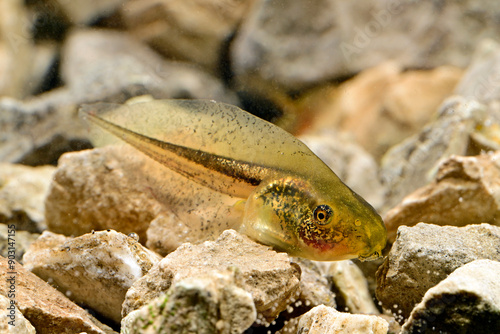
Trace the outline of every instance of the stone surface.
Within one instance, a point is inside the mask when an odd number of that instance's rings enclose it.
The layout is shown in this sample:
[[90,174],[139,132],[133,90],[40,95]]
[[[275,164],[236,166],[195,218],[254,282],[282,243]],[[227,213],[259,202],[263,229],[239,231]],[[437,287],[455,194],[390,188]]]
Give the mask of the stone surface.
[[11,300],[4,296],[0,295],[0,333],[12,334],[16,333],[23,334],[36,334],[35,328],[31,324],[22,314],[15,305],[11,305]]
[[453,155],[465,155],[469,149],[470,135],[488,121],[488,109],[482,104],[459,97],[452,97],[444,102],[440,108],[436,119],[427,125],[417,134],[408,138],[398,145],[391,148],[384,156],[381,163],[380,177],[387,190],[386,199],[382,212],[385,212],[396,205],[407,195],[433,180],[439,163]]
[[386,62],[362,72],[358,75],[336,87],[328,88],[313,95],[319,100],[313,110],[316,115],[307,131],[314,133],[336,129],[350,133],[357,142],[378,160],[389,148],[416,133],[429,121],[441,103],[452,94],[454,88],[461,76],[463,71],[457,68],[448,66],[442,66],[432,70],[419,70],[405,71],[394,62]]
[[14,230],[11,225],[0,224],[0,255],[7,258],[9,249],[9,242],[14,241],[15,253],[15,260],[23,264],[22,259],[25,252],[29,247],[40,235],[36,233],[32,233],[25,231],[19,231],[17,230],[13,233]]
[[434,68],[443,64],[464,67],[469,63],[472,51],[478,42],[487,37],[498,39],[499,23],[494,19],[500,10],[494,0],[436,3],[429,1],[396,1],[388,0],[376,2],[369,1],[341,2],[333,0],[320,0],[292,3],[282,1],[260,1],[244,22],[232,46],[233,69],[242,82],[256,77],[262,82],[272,82],[286,90],[299,90],[311,85],[359,72],[388,60],[394,60],[404,68]]
[[292,265],[286,253],[277,253],[262,245],[256,243],[232,230],[227,230],[214,242],[208,241],[198,245],[184,244],[157,264],[143,277],[134,283],[127,293],[122,312],[124,316],[144,305],[168,290],[174,284],[187,277],[196,277],[206,275],[215,275],[226,272],[233,273],[238,278],[236,282],[242,282],[238,286],[252,295],[259,318],[260,323],[272,320],[291,303],[291,298],[296,296],[299,288],[300,270],[297,265]]
[[[5,283],[8,278],[15,277],[15,295],[16,305],[23,315],[35,328],[37,333],[42,334],[51,334],[55,333],[70,334],[85,332],[88,334],[115,334],[115,332],[108,327],[102,324],[81,308],[72,302],[65,296],[38,277],[25,269],[18,263],[9,263],[6,258],[0,257],[0,280]],[[0,295],[8,296],[10,288],[7,284],[0,284]],[[14,272],[17,274],[10,274]]]
[[422,300],[413,310],[407,322],[403,325],[401,334],[417,333],[496,333],[500,332],[500,279],[500,262],[488,260],[476,260],[457,269],[437,285],[427,291]]
[[497,225],[497,219],[500,215],[500,152],[469,157],[453,156],[441,163],[435,179],[433,182],[421,188],[404,198],[402,202],[388,212],[384,217],[384,221],[387,228],[389,241],[394,242],[398,227],[402,225],[412,226],[420,222],[439,225],[463,226],[479,222],[483,222]]
[[33,167],[4,163],[0,163],[0,223],[7,224],[15,224],[18,230],[26,230],[32,232],[42,232],[46,227],[44,219],[44,200],[47,194],[55,169],[53,166]]
[[197,0],[193,1],[171,0],[128,0],[120,10],[125,24],[130,31],[132,35],[145,42],[169,58],[191,61],[209,68],[214,71],[218,69],[225,43],[234,33],[242,18],[247,12],[254,0]]
[[353,141],[351,137],[335,133],[330,130],[319,135],[304,135],[299,137],[310,149],[332,169],[340,179],[372,205],[376,208],[380,207],[383,202],[384,189],[378,178],[378,168],[377,164],[371,155]]
[[24,264],[26,268],[45,280],[49,280],[55,284],[59,290],[76,302],[87,306],[104,316],[118,323],[121,321],[121,305],[127,291],[135,281],[147,273],[149,269],[161,259],[158,255],[145,248],[133,238],[111,230],[99,232],[95,232],[75,238],[69,238],[49,232],[44,232],[36,242],[32,244],[24,256]]
[[389,309],[400,322],[407,319],[415,305],[420,302],[426,291],[433,287],[455,270],[467,263],[480,259],[487,259],[500,261],[500,227],[487,224],[471,225],[465,227],[439,226],[420,223],[413,227],[401,226],[398,231],[398,236],[383,264],[377,273],[377,297],[382,303],[384,308]]
[[345,261],[331,262],[325,269],[325,275],[332,284],[332,290],[337,294],[338,309],[343,310],[344,307],[347,312],[358,314],[378,314],[380,313],[376,307],[371,296],[366,278],[358,267],[350,260]]
[[128,1],[124,0],[73,0],[69,1],[65,0],[50,0],[51,3],[64,13],[67,19],[74,24],[78,25],[89,24],[111,14]]
[[205,276],[186,278],[176,283],[163,295],[159,296],[137,310],[130,313],[122,322],[122,333],[128,334],[139,333],[222,333],[243,333],[256,319],[256,311],[251,294],[239,287],[234,275],[226,273],[213,276]]
[[482,42],[476,50],[472,61],[462,79],[455,90],[456,94],[485,103],[489,103],[495,100],[500,100],[500,45],[493,40],[488,39]]
[[345,313],[339,312],[333,308],[325,306],[317,306],[300,318],[298,325],[298,329],[297,333],[312,334],[344,334],[348,333],[357,334],[369,333],[376,334],[384,334],[388,333],[388,325],[387,321],[377,316],[371,315],[365,315]]

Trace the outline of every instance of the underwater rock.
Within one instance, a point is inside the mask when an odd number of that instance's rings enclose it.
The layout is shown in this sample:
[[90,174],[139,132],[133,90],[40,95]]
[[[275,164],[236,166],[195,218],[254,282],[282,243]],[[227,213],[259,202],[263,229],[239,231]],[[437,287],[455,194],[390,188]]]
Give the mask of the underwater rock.
[[[13,237],[12,229],[6,224],[0,223],[0,255],[5,257],[9,256],[8,255],[9,236],[15,240],[15,260],[23,264],[22,258],[24,254],[31,244],[39,237],[39,233],[32,233],[25,231],[16,230]],[[10,229],[11,233],[8,233]]]
[[55,167],[51,166],[31,167],[6,163],[0,163],[0,223],[7,224],[15,224],[17,230],[23,230],[38,233],[47,228],[44,219],[44,200],[48,192],[49,186],[55,171]]
[[134,232],[139,235],[139,240],[144,243],[146,239],[146,231],[150,222],[162,209],[161,205],[157,202],[152,192],[148,190],[145,174],[141,172],[146,158],[142,155],[136,153],[132,148],[124,146],[116,147],[109,147],[64,154],[61,158],[45,202],[46,221],[49,229],[54,232],[69,235],[77,236],[97,230],[113,229],[126,234]]
[[155,298],[137,310],[130,313],[123,319],[121,330],[124,334],[169,333],[218,333],[222,334],[237,333],[242,333],[253,324],[256,319],[256,311],[251,294],[238,287],[233,274],[226,273],[220,274],[186,278],[173,284],[167,292]]
[[420,223],[412,227],[403,226],[399,227],[397,238],[383,264],[377,272],[377,280],[378,286],[376,292],[377,298],[381,301],[384,308],[389,309],[400,323],[407,319],[415,305],[420,302],[426,292],[445,278],[456,269],[474,260],[485,259],[500,261],[500,254],[497,249],[500,242],[500,227],[487,224],[469,225],[464,227],[440,226],[429,224]]
[[422,300],[413,310],[408,320],[402,327],[402,334],[423,333],[482,333],[487,334],[500,332],[500,262],[488,260],[476,260],[457,269],[437,285],[427,291]]
[[462,74],[463,70],[449,66],[443,66],[430,70],[411,70],[405,71],[394,62],[386,62],[364,71],[338,86],[328,87],[315,95],[318,101],[311,101],[318,105],[313,110],[315,114],[311,126],[307,129],[307,133],[325,132],[334,129],[350,133],[354,140],[378,160],[391,147],[419,131],[429,120],[444,100],[452,94],[454,88]]
[[392,147],[384,156],[381,162],[380,176],[384,185],[388,191],[386,195],[386,200],[382,212],[392,208],[401,201],[404,197],[433,180],[439,163],[453,155],[465,155],[469,147],[470,137],[477,127],[481,127],[487,120],[488,111],[485,106],[475,101],[470,101],[460,97],[456,96],[446,100],[439,109],[437,119],[427,125],[417,134],[408,138],[398,145]]
[[[15,284],[15,297],[16,305],[23,315],[35,328],[37,333],[42,334],[51,334],[55,333],[70,334],[85,332],[88,334],[115,334],[115,332],[105,325],[102,324],[81,308],[68,299],[66,296],[32,273],[23,268],[19,263],[16,262],[13,269],[6,259],[0,256],[0,279],[3,283],[14,276]],[[9,289],[7,284],[0,284],[0,295],[7,296]],[[10,274],[13,270],[17,273],[14,275]]]
[[384,217],[384,221],[387,228],[389,241],[394,242],[398,227],[402,225],[412,226],[420,222],[439,225],[463,226],[479,222],[483,222],[497,225],[497,219],[500,215],[500,186],[497,182],[500,178],[500,152],[470,157],[453,156],[441,163],[434,182],[422,187],[403,199],[401,203],[389,211]]
[[309,86],[341,77],[349,76],[388,60],[394,60],[403,68],[434,68],[443,64],[464,67],[470,62],[471,51],[480,40],[487,37],[497,38],[499,24],[494,19],[500,10],[494,1],[484,0],[477,2],[449,2],[437,4],[425,1],[369,1],[341,2],[333,0],[320,0],[292,3],[281,1],[259,1],[244,21],[232,46],[233,70],[241,83],[253,79],[262,82],[273,82],[284,89],[296,91]]
[[247,12],[254,0],[199,0],[186,2],[182,0],[129,0],[121,8],[120,13],[125,25],[133,36],[145,42],[168,58],[190,61],[208,68],[213,72],[217,71],[225,48],[224,44],[232,37],[242,18]]
[[[0,294],[0,332],[6,334],[36,334],[35,328],[33,326],[23,315],[14,304],[11,307],[11,300],[4,296]],[[11,313],[15,311],[15,320],[9,316],[14,315]],[[14,311],[7,308],[12,307]]]
[[298,325],[298,329],[297,333],[310,334],[344,334],[348,333],[357,334],[361,333],[384,334],[388,333],[388,325],[387,321],[380,317],[373,315],[368,315],[354,314],[339,312],[333,308],[321,305],[314,308],[312,310],[301,316]]
[[345,307],[347,313],[348,312],[358,314],[380,314],[374,303],[368,287],[367,281],[361,270],[350,260],[344,260],[346,261],[330,262],[325,270],[325,275],[331,282],[333,291],[335,291],[337,296],[338,308]]
[[278,253],[265,246],[255,243],[247,237],[239,234],[233,230],[226,230],[215,242],[209,241],[196,245],[186,243],[167,256],[156,265],[144,276],[135,282],[128,291],[123,305],[122,314],[124,316],[144,305],[168,290],[171,286],[185,278],[228,273],[234,273],[238,286],[252,295],[258,315],[258,322],[263,323],[272,320],[291,303],[292,298],[296,298],[299,292],[300,268],[296,265],[291,264],[288,256],[284,253]]
[[373,206],[378,209],[383,203],[385,190],[378,178],[378,166],[373,157],[357,144],[353,142],[352,137],[333,132],[331,130],[322,132],[318,135],[303,135],[298,138],[303,142],[324,162],[330,167],[341,180]]
[[101,0],[97,1],[79,0],[74,0],[70,1],[64,0],[50,0],[49,2],[58,7],[58,8],[72,24],[79,25],[89,24],[93,23],[99,19],[104,17],[110,15],[128,1],[126,0]]
[[455,89],[455,94],[487,104],[500,99],[500,47],[499,43],[493,40],[488,39],[483,41],[479,45],[475,52],[474,56],[462,79]]
[[158,255],[145,248],[133,238],[109,229],[108,231],[95,232],[75,238],[69,238],[46,231],[40,237],[29,249],[24,256],[25,268],[45,280],[49,280],[71,299],[78,303],[86,305],[107,318],[112,319],[118,324],[121,320],[121,305],[127,291],[134,282],[141,277],[155,264],[161,259]]

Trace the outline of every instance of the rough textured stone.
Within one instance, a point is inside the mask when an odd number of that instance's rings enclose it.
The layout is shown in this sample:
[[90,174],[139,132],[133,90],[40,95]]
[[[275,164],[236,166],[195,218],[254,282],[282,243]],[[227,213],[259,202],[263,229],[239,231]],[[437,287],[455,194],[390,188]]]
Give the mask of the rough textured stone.
[[446,225],[463,226],[480,222],[484,222],[497,225],[497,217],[500,217],[500,157],[500,152],[478,156],[468,157],[453,156],[441,163],[434,182],[422,187],[403,199],[403,201],[385,215],[384,221],[387,228],[389,241],[394,242],[398,227],[402,225],[412,226],[420,222],[439,225]]
[[277,253],[262,245],[256,243],[232,230],[227,230],[214,242],[208,241],[200,245],[185,244],[166,257],[155,266],[143,277],[134,283],[127,293],[122,312],[123,316],[144,305],[168,290],[172,285],[187,277],[195,277],[208,274],[213,275],[226,272],[233,272],[241,283],[240,287],[252,295],[260,322],[272,320],[291,303],[291,299],[297,293],[299,288],[300,270],[297,265],[292,265],[286,253]]
[[439,226],[420,223],[413,227],[401,226],[398,231],[398,236],[383,264],[377,273],[377,297],[382,303],[384,308],[390,309],[400,322],[408,317],[416,304],[420,302],[426,291],[437,284],[455,270],[467,263],[480,259],[487,259],[500,261],[500,227],[487,224],[471,225],[465,227]]
[[499,23],[494,19],[499,12],[496,2],[492,0],[435,3],[431,1],[398,1],[388,0],[375,2],[369,1],[344,2],[333,0],[320,0],[292,3],[281,1],[259,1],[242,26],[233,45],[232,51],[234,73],[243,81],[250,77],[257,77],[259,81],[274,82],[285,89],[296,90],[334,78],[355,73],[390,59],[395,61],[404,68],[433,68],[443,64],[464,67],[469,63],[472,51],[478,42],[487,37],[498,39]]
[[84,304],[106,317],[118,323],[121,321],[121,305],[127,291],[134,282],[141,277],[155,264],[161,259],[158,255],[143,247],[133,238],[111,230],[99,232],[95,232],[75,238],[69,238],[49,232],[44,232],[36,242],[32,244],[24,257],[25,267],[43,279],[51,281],[64,293],[77,303]]
[[349,133],[362,147],[379,159],[389,148],[416,133],[427,123],[445,98],[449,97],[462,74],[462,70],[454,67],[442,66],[432,70],[421,70],[405,71],[394,62],[385,62],[377,66],[366,70],[350,80],[332,88],[327,88],[313,95],[318,101],[313,101],[315,116],[307,132],[329,131],[333,128]]
[[[85,332],[89,334],[116,334],[115,332],[95,319],[84,310],[72,302],[60,292],[56,290],[37,276],[23,268],[19,263],[9,264],[6,258],[0,257],[0,280],[4,282],[13,276],[15,277],[15,295],[16,305],[23,315],[35,328],[37,333],[42,334],[51,334],[55,333],[70,334]],[[7,284],[0,284],[0,295],[7,296],[10,289]],[[13,270],[16,274],[10,274]]]
[[336,292],[339,310],[345,307],[345,311],[357,314],[380,314],[374,303],[368,287],[367,280],[359,268],[351,261],[345,261],[331,262],[325,270],[325,276],[332,282],[332,290]]
[[11,307],[11,300],[4,296],[0,294],[0,332],[8,334],[36,334],[35,328],[31,324],[13,304]]
[[353,142],[351,137],[339,134],[333,134],[331,130],[320,135],[307,135],[299,137],[309,148],[333,170],[340,179],[372,205],[376,208],[380,207],[383,202],[384,189],[378,178],[378,168],[377,164],[371,155],[358,145]]
[[298,329],[297,333],[312,334],[339,334],[354,333],[359,334],[363,333],[384,334],[388,333],[388,325],[387,321],[377,316],[371,315],[365,315],[345,313],[339,312],[333,308],[325,306],[318,306],[302,316],[298,324]]
[[128,334],[139,333],[219,333],[223,334],[236,333],[243,333],[256,319],[256,311],[251,294],[238,287],[234,275],[227,274],[222,275],[206,276],[187,278],[177,282],[163,295],[159,296],[137,310],[130,313],[122,322],[122,333]]
[[46,166],[34,168],[26,166],[4,163],[0,163],[0,223],[7,224],[15,224],[18,230],[26,230],[32,232],[42,232],[46,227],[44,219],[44,200],[47,194],[55,169],[53,166]]
[[255,0],[199,0],[191,1],[175,0],[129,0],[120,10],[125,24],[134,36],[147,43],[167,57],[176,59],[187,60],[207,67],[215,71],[219,65],[224,48],[224,44],[235,31],[240,22],[243,15],[247,13],[249,7]]
[[98,20],[98,19],[111,14],[126,2],[126,0],[73,0],[69,1],[65,0],[50,0],[54,5],[59,7],[69,21],[76,25],[88,24]]
[[15,260],[22,263],[22,258],[25,252],[29,247],[39,236],[39,234],[16,230],[13,234],[12,231],[14,230],[11,225],[0,224],[0,255],[7,258],[9,249],[9,240],[11,243],[13,238],[15,242]]
[[437,285],[427,291],[422,300],[413,310],[408,320],[402,327],[402,334],[419,333],[474,333],[483,334],[500,332],[500,275],[500,262],[488,260],[476,260],[457,269]]
[[488,111],[485,106],[474,101],[469,101],[459,97],[452,97],[443,103],[439,110],[437,119],[427,125],[417,134],[405,140],[401,143],[391,148],[384,156],[382,160],[380,173],[383,183],[388,190],[383,212],[395,206],[407,195],[431,181],[434,177],[438,166],[441,161],[448,158],[452,155],[465,155],[468,149],[470,140],[470,134],[488,120]]

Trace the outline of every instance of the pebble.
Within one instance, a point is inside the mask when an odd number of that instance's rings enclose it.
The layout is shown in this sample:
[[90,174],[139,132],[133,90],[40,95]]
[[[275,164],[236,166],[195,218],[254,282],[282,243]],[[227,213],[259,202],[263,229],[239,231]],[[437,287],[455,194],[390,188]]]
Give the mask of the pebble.
[[455,270],[445,279],[425,293],[422,300],[413,310],[409,318],[402,328],[401,334],[432,333],[500,333],[500,279],[500,262],[489,260],[475,260]]
[[132,238],[112,230],[86,234],[76,238],[71,238],[45,231],[40,237],[26,252],[23,259],[25,268],[47,281],[51,281],[62,292],[69,295],[71,299],[80,304],[84,304],[102,315],[118,323],[121,321],[121,307],[127,291],[134,282],[148,272],[149,269],[161,259],[158,255],[144,247]]
[[397,238],[383,264],[377,272],[377,287],[376,294],[383,307],[391,311],[400,323],[407,319],[415,305],[420,302],[426,292],[445,278],[456,269],[474,260],[485,259],[500,261],[500,254],[497,249],[500,242],[500,227],[487,224],[469,225],[464,227],[440,226],[429,224],[420,223],[412,227],[403,226],[399,227]]

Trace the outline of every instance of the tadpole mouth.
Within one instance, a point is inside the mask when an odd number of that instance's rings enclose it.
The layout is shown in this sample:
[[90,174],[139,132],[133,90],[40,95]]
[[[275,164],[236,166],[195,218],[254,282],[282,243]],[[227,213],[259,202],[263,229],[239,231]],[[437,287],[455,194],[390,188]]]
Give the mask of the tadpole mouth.
[[376,251],[368,255],[360,255],[359,254],[358,259],[363,262],[366,261],[372,261],[382,257],[382,252]]

